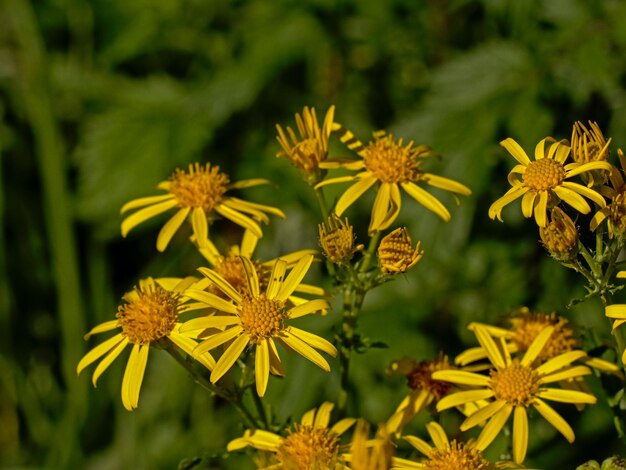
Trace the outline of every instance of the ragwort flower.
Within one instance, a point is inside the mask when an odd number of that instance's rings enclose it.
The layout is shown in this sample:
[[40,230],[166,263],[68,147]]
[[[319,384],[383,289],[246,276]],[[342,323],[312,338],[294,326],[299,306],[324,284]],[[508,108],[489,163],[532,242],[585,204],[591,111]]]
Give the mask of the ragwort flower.
[[381,241],[377,250],[377,255],[382,273],[395,274],[404,273],[417,264],[422,259],[424,252],[421,248],[421,242],[418,241],[415,247],[412,246],[412,240],[408,230],[404,227],[400,227],[387,234]]
[[[337,183],[354,182],[337,201],[334,211],[339,216],[370,188],[376,187],[377,193],[373,207],[369,229],[370,233],[386,229],[396,220],[401,208],[400,188],[425,207],[447,221],[451,218],[450,213],[440,201],[416,183],[422,183],[457,194],[468,196],[472,193],[469,188],[453,180],[425,172],[421,169],[424,159],[433,155],[430,149],[425,145],[415,146],[412,140],[404,147],[402,139],[394,141],[393,136],[382,131],[374,133],[374,140],[364,147],[349,131],[344,129],[340,139],[360,156],[362,160],[351,160],[329,159],[321,167],[326,168],[342,168],[359,171],[356,175],[333,178],[321,182],[315,188]],[[336,129],[341,129],[340,125],[335,125]]]
[[353,231],[353,227],[349,222],[347,218],[343,221],[333,213],[328,219],[327,224],[322,223],[318,225],[319,235],[319,242],[325,256],[333,263],[341,264],[349,262],[352,258],[354,253],[363,249],[365,245],[359,244],[355,244],[356,237]]
[[124,219],[121,225],[122,236],[125,237],[134,227],[151,218],[176,207],[177,211],[161,229],[157,238],[157,250],[164,251],[172,238],[190,214],[195,241],[201,247],[205,247],[208,240],[208,217],[214,217],[214,212],[242,227],[248,229],[258,237],[262,237],[262,231],[258,221],[269,223],[268,213],[284,218],[284,213],[278,208],[250,202],[228,195],[227,192],[233,189],[245,188],[270,183],[264,179],[249,179],[230,184],[230,178],[217,167],[207,163],[204,167],[198,163],[189,166],[188,172],[178,169],[170,176],[169,180],[159,183],[158,188],[168,192],[164,195],[144,197],[127,202],[121,209],[122,214],[130,210],[139,209]]
[[325,401],[318,409],[312,409],[305,413],[300,422],[292,426],[284,437],[268,431],[260,430],[246,430],[242,437],[233,440],[226,446],[229,452],[239,450],[249,446],[259,450],[272,453],[272,464],[264,468],[297,470],[328,469],[339,470],[347,468],[345,458],[344,447],[340,445],[340,436],[350,428],[356,420],[352,418],[344,418],[329,428],[330,415],[334,405]]
[[[124,407],[130,411],[137,408],[139,395],[147,362],[150,347],[167,339],[190,356],[197,345],[194,332],[181,333],[178,316],[187,309],[183,304],[187,299],[181,295],[182,291],[196,280],[192,278],[180,279],[147,279],[138,281],[140,286],[123,296],[124,303],[118,307],[117,319],[105,322],[95,327],[85,335],[85,340],[94,334],[105,332],[120,328],[120,332],[89,351],[79,362],[77,368],[78,375],[88,366],[102,358],[93,374],[92,381],[95,388],[98,379],[127,346],[132,345],[130,356],[127,363],[122,383],[121,396]],[[216,362],[208,352],[194,357],[210,370]]]
[[558,355],[536,367],[532,365],[541,354],[548,340],[554,331],[554,327],[547,327],[536,337],[520,360],[512,359],[501,340],[499,345],[494,341],[485,328],[476,326],[474,331],[480,344],[486,352],[492,365],[488,376],[466,371],[449,370],[434,372],[433,378],[473,388],[448,395],[438,402],[436,410],[440,411],[479,400],[490,400],[489,404],[481,408],[466,418],[460,428],[464,431],[487,421],[476,441],[475,448],[482,451],[490,445],[513,413],[513,456],[515,462],[521,464],[525,458],[528,441],[528,420],[527,409],[532,406],[542,416],[571,443],[575,437],[571,426],[551,407],[544,400],[575,404],[594,404],[598,400],[592,395],[581,391],[553,388],[546,385],[563,380],[574,379],[592,373],[587,366],[571,366],[572,362],[585,355],[584,351],[574,351]]
[[539,227],[540,238],[544,246],[551,256],[558,261],[567,261],[572,259],[577,253],[578,248],[577,245],[579,237],[578,231],[574,223],[568,215],[558,207],[554,207],[551,212],[550,219],[545,227]]
[[194,355],[200,355],[226,343],[230,343],[213,369],[210,378],[212,383],[218,381],[233,365],[249,344],[255,347],[255,377],[258,396],[264,396],[271,369],[282,374],[282,366],[276,346],[276,341],[297,352],[324,370],[329,372],[330,368],[327,362],[315,348],[334,356],[337,352],[334,346],[324,338],[287,324],[291,320],[330,308],[325,299],[314,299],[289,309],[287,301],[306,273],[313,260],[313,255],[302,257],[286,276],[287,263],[279,259],[274,265],[266,289],[262,292],[257,272],[249,259],[241,257],[248,287],[247,292],[241,293],[220,274],[208,268],[199,268],[200,272],[205,276],[227,296],[228,300],[200,289],[191,288],[185,291],[185,295],[208,308],[216,309],[221,314],[204,316],[187,321],[181,331],[193,331],[203,328],[222,328],[223,331],[210,335],[195,348]]
[[350,453],[345,455],[344,459],[350,463],[350,470],[389,470],[392,464],[392,460],[395,448],[390,435],[385,426],[380,426],[377,431],[374,439],[369,439],[369,424],[362,419],[357,420],[350,447]]
[[609,156],[608,148],[612,138],[606,140],[600,128],[596,122],[589,121],[590,130],[582,122],[578,121],[573,126],[571,139],[572,159],[578,163],[586,163],[594,161],[607,161]]
[[582,196],[593,201],[601,207],[606,205],[604,198],[597,192],[583,185],[567,180],[577,175],[594,170],[611,170],[611,165],[605,161],[594,161],[586,163],[573,163],[565,164],[571,148],[564,141],[558,142],[550,137],[540,140],[535,149],[535,160],[531,161],[525,152],[513,138],[507,138],[500,143],[519,163],[509,173],[508,180],[512,187],[507,193],[492,204],[489,209],[490,218],[502,221],[501,212],[504,207],[522,196],[522,213],[527,219],[533,216],[539,228],[547,225],[547,209],[563,201],[583,214],[589,213],[592,209]]
[[401,469],[405,470],[414,469],[445,470],[485,470],[492,467],[489,461],[482,455],[482,449],[477,448],[474,441],[466,443],[455,440],[450,441],[441,425],[433,421],[425,425],[433,443],[434,447],[422,439],[415,436],[404,436],[404,439],[419,451],[427,457],[419,462],[398,458],[393,459],[393,469]]
[[276,128],[278,132],[277,139],[283,150],[277,153],[277,157],[285,157],[304,174],[311,184],[317,183],[321,177],[319,166],[321,162],[325,161],[328,155],[328,144],[330,135],[332,131],[335,106],[331,106],[327,111],[321,130],[318,123],[315,108],[304,107],[302,116],[296,113],[295,117],[300,137],[288,126],[285,132],[277,123]]

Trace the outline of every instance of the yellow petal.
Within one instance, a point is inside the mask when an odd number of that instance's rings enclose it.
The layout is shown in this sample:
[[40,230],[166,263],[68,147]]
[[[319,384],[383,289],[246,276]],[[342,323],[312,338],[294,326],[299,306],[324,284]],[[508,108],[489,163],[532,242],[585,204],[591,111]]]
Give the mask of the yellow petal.
[[194,357],[198,356],[219,346],[229,341],[243,332],[242,327],[237,325],[230,328],[222,332],[214,334],[207,339],[202,342],[194,349],[193,353]]
[[189,298],[204,303],[208,307],[214,308],[220,311],[233,314],[237,314],[238,310],[236,306],[230,302],[221,298],[216,295],[209,292],[193,288],[185,290],[184,295]]
[[554,188],[553,190],[560,199],[571,206],[578,211],[583,214],[589,213],[591,209],[588,203],[584,199],[584,198],[575,192],[561,185]]
[[88,352],[83,357],[79,362],[77,366],[77,375],[81,373],[85,368],[94,362],[114,348],[121,342],[126,338],[120,333],[98,345]]
[[166,223],[160,230],[157,238],[156,247],[159,252],[163,252],[167,247],[172,238],[184,221],[190,211],[189,206],[178,210]]
[[534,213],[535,221],[539,227],[545,227],[547,224],[547,218],[546,214],[547,210],[547,204],[549,196],[547,191],[541,191],[539,194],[539,200],[535,206]]
[[130,392],[131,386],[132,377],[134,365],[139,348],[139,344],[134,344],[131,350],[130,356],[127,362],[122,382],[121,391],[121,397],[123,405],[127,411],[132,411],[133,409]]
[[483,387],[488,386],[490,379],[489,377],[471,372],[456,370],[441,370],[433,373],[431,378],[434,380],[450,382],[457,384]]
[[129,393],[132,407],[137,409],[138,403],[139,395],[147,363],[150,346],[148,344],[139,346],[139,351],[133,364],[133,368],[130,385]]
[[[345,210],[349,207],[370,188],[377,182],[377,179],[371,176],[366,176],[368,177],[359,178],[358,181],[348,188],[340,197],[336,205],[334,210],[337,215],[341,216]],[[353,179],[356,177],[349,177],[348,181]]]
[[330,367],[326,360],[313,348],[297,337],[289,334],[287,334],[279,339],[285,343],[285,345],[289,347],[324,370],[328,372],[330,371]]
[[433,212],[447,222],[451,219],[450,213],[440,201],[432,195],[412,182],[401,183],[402,188],[413,198],[429,210]]
[[463,366],[476,361],[487,358],[487,354],[482,347],[473,347],[475,348],[470,348],[460,354],[455,358],[454,363],[458,365]]
[[336,423],[331,427],[331,431],[335,433],[336,435],[340,435],[347,431],[356,421],[356,419],[352,418],[344,418]]
[[97,387],[97,382],[99,378],[110,365],[119,355],[125,348],[129,342],[127,337],[124,337],[122,341],[106,355],[96,368],[92,377],[92,382],[94,387]]
[[283,283],[286,272],[287,266],[287,262],[281,259],[277,259],[272,269],[266,290],[266,296],[271,299],[275,298]]
[[248,258],[240,256],[239,258],[243,266],[245,274],[247,284],[249,291],[254,297],[258,297],[260,293],[259,282],[258,276],[255,268],[251,260]]
[[580,365],[565,369],[553,374],[547,375],[541,377],[539,382],[540,384],[551,383],[559,381],[568,380],[577,377],[581,377],[592,373],[590,369],[585,366]]
[[482,451],[483,450],[490,445],[497,436],[510,416],[513,407],[510,405],[506,405],[495,414],[485,426],[475,443],[475,448]]
[[402,438],[423,454],[428,457],[429,457],[434,450],[428,443],[418,437],[407,435]]
[[496,344],[489,334],[487,330],[482,327],[477,326],[474,331],[477,339],[487,354],[491,363],[497,368],[500,369],[504,368],[506,364],[503,357],[501,352]]
[[609,305],[605,308],[605,315],[610,318],[617,319],[626,319],[626,304],[615,304]]
[[316,412],[315,417],[313,424],[313,428],[327,428],[330,421],[330,415],[334,406],[331,402],[323,402]]
[[519,363],[523,366],[530,366],[539,355],[543,349],[552,334],[555,327],[549,326],[543,329],[535,338],[532,342]]
[[477,425],[481,425],[490,418],[498,412],[505,406],[506,406],[506,402],[497,400],[479,409],[466,418],[464,422],[460,426],[460,431],[465,431]]
[[142,207],[149,205],[153,205],[174,198],[174,196],[170,194],[163,194],[165,195],[152,196],[135,199],[123,205],[119,213],[122,214],[126,211]]
[[522,205],[521,203],[522,211],[524,217],[529,218],[531,217],[533,212],[535,199],[538,193],[535,191],[529,191],[524,194],[522,201]]
[[513,138],[508,138],[500,142],[500,145],[504,147],[521,165],[528,166],[530,160],[526,153],[521,147]]
[[237,291],[225,278],[215,271],[208,268],[198,268],[198,271],[211,281],[214,284],[225,294],[230,298],[237,303],[241,303],[241,295]]
[[525,407],[521,406],[516,406],[514,412],[513,437],[513,455],[516,463],[521,464],[524,460],[526,455],[528,443],[528,419]]
[[428,184],[435,187],[458,194],[466,196],[470,196],[472,192],[469,188],[462,184],[458,182],[451,179],[439,176],[432,174],[425,174],[423,180]]
[[599,208],[603,208],[606,206],[606,202],[604,198],[597,192],[585,186],[572,182],[566,181],[560,184],[565,188],[573,191],[593,201],[601,207]]
[[93,328],[87,333],[83,336],[85,340],[89,339],[92,335],[104,332],[109,331],[118,327],[119,327],[119,320],[115,319],[116,320],[111,320],[100,324]]
[[314,258],[311,254],[302,258],[296,263],[284,281],[274,299],[279,300],[286,300],[300,283],[306,274]]
[[474,402],[492,397],[494,395],[493,391],[486,389],[479,390],[472,390],[453,393],[442,398],[437,404],[437,411],[441,412],[441,411],[464,404]]
[[[193,356],[193,352],[197,344],[194,340],[182,334],[177,333],[173,331],[168,335],[169,339],[187,354],[190,356]],[[215,360],[210,353],[207,352],[195,357],[195,361],[196,360],[203,365],[209,370],[213,369],[215,365]]]
[[183,333],[202,329],[217,328],[219,329],[240,323],[238,317],[233,315],[226,316],[218,315],[210,315],[196,318],[186,321],[180,328],[180,332]]
[[258,178],[254,178],[252,179],[245,179],[237,182],[231,183],[228,186],[229,189],[240,189],[247,188],[260,185],[264,185],[273,184],[270,180]]
[[547,361],[535,369],[540,376],[549,374],[569,365],[574,361],[586,357],[586,352],[579,350],[574,350],[559,355]]
[[533,405],[538,412],[557,430],[571,443],[573,443],[575,439],[574,433],[570,425],[551,407],[540,399],[535,398]]
[[297,328],[291,326],[287,328],[289,334],[293,335],[315,348],[325,352],[333,357],[336,357],[337,351],[334,345],[328,341],[323,338],[319,336]]
[[595,404],[597,401],[596,397],[587,393],[573,390],[567,390],[552,388],[541,388],[537,396],[541,398],[564,403],[579,404]]
[[288,312],[288,317],[292,319],[301,317],[315,312],[327,310],[331,307],[327,300],[321,299],[314,299],[292,308]]
[[256,346],[255,357],[255,376],[257,393],[259,397],[263,397],[267,387],[270,370],[270,364],[268,343],[268,339],[264,339]]
[[225,218],[242,227],[251,231],[257,238],[262,238],[263,234],[259,224],[251,218],[231,208],[222,204],[215,207],[215,211]]
[[428,432],[435,446],[438,450],[445,451],[450,449],[450,445],[446,434],[444,430],[441,425],[436,422],[429,422],[426,426]]
[[130,230],[145,221],[174,207],[178,204],[174,198],[163,202],[152,205],[139,210],[123,220],[121,226],[121,232],[123,237],[126,237]]
[[194,207],[191,220],[192,220],[193,233],[197,244],[199,248],[205,248],[208,244],[208,230],[207,215],[202,207]]
[[491,204],[488,211],[489,216],[492,220],[496,218],[500,221],[502,221],[501,213],[503,208],[510,203],[516,199],[522,196],[531,189],[525,186],[514,186],[507,191],[504,195]]
[[249,343],[250,337],[246,334],[242,334],[234,340],[228,348],[224,352],[216,364],[210,376],[210,381],[213,383],[217,382],[232,366],[240,356],[243,351]]

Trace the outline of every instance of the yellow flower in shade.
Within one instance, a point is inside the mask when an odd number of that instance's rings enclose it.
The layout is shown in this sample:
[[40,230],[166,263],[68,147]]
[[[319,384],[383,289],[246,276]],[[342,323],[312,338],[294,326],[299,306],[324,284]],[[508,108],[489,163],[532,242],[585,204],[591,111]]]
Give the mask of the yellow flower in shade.
[[332,131],[335,107],[331,106],[327,111],[321,130],[318,123],[315,108],[304,107],[302,114],[295,115],[299,136],[288,126],[284,132],[280,125],[275,125],[278,132],[277,140],[283,149],[275,156],[288,158],[292,164],[298,168],[312,185],[320,180],[319,164],[327,159],[329,138]]
[[278,208],[250,202],[228,195],[227,192],[233,189],[239,189],[270,183],[264,179],[249,179],[230,184],[230,178],[216,166],[212,166],[208,163],[203,166],[198,163],[189,166],[188,172],[179,169],[166,181],[159,183],[158,188],[167,191],[164,195],[145,197],[133,200],[124,205],[121,210],[122,214],[130,210],[139,209],[124,219],[121,225],[122,236],[126,237],[130,230],[145,221],[174,208],[179,208],[176,212],[161,229],[157,238],[157,250],[164,251],[172,238],[190,214],[194,238],[200,247],[206,246],[208,239],[208,218],[213,218],[215,213],[251,231],[258,237],[262,237],[262,231],[258,221],[269,223],[268,213],[284,218],[284,213]]
[[354,253],[365,248],[362,244],[355,245],[355,236],[353,232],[353,227],[349,222],[347,218],[343,221],[333,213],[328,219],[327,224],[322,223],[318,225],[319,235],[319,242],[326,257],[333,263],[340,264],[349,262],[352,258]]
[[422,439],[415,436],[404,436],[404,439],[419,451],[427,457],[420,462],[416,462],[399,458],[393,458],[393,468],[398,469],[462,470],[486,470],[493,467],[483,455],[482,450],[477,448],[474,441],[466,443],[455,440],[450,441],[441,425],[435,422],[430,422],[426,426],[434,447]]
[[432,378],[464,386],[466,390],[450,394],[438,402],[436,410],[441,411],[467,403],[473,403],[479,400],[490,400],[488,404],[467,417],[460,427],[462,432],[487,421],[475,443],[475,448],[481,451],[488,447],[500,432],[511,415],[513,415],[513,460],[520,465],[525,459],[528,441],[528,420],[527,409],[531,406],[571,443],[575,437],[571,427],[545,400],[574,404],[594,404],[598,400],[592,395],[581,391],[552,388],[550,384],[591,374],[591,370],[585,366],[572,366],[571,363],[581,357],[581,353],[573,352],[558,355],[536,367],[532,365],[540,355],[548,340],[554,331],[554,327],[546,327],[533,341],[521,359],[511,359],[502,339],[497,344],[484,327],[476,326],[474,331],[479,342],[485,351],[492,366],[488,375],[465,371],[452,370],[435,372]]
[[590,130],[585,125],[578,121],[573,126],[571,141],[572,158],[575,162],[583,164],[595,161],[607,161],[609,156],[608,148],[612,138],[606,140],[600,128],[596,122],[589,121]]
[[617,236],[624,239],[626,232],[626,186],[623,175],[626,171],[626,158],[622,150],[618,148],[618,157],[620,161],[621,170],[613,166],[609,176],[611,186],[603,186],[600,191],[611,200],[608,205],[600,209],[593,217],[590,224],[590,229],[594,232],[604,220],[607,220],[608,230],[610,238]]
[[[196,280],[192,278],[178,279],[156,279],[148,278],[139,282],[139,286],[123,296],[124,303],[119,306],[116,319],[98,325],[85,335],[85,340],[94,334],[105,332],[120,328],[120,332],[89,351],[79,362],[77,368],[78,374],[89,365],[101,359],[93,374],[92,380],[94,387],[101,375],[128,345],[132,347],[122,382],[121,395],[123,406],[130,411],[137,408],[139,395],[148,358],[149,347],[167,340],[191,356],[196,345],[195,332],[181,333],[178,316],[188,309],[182,303],[188,300],[180,293]],[[210,370],[216,362],[208,352],[194,357]]]
[[564,261],[571,260],[577,253],[578,231],[574,223],[568,215],[556,206],[551,212],[551,216],[549,221],[545,227],[539,227],[540,237],[546,249],[552,257],[559,261]]
[[[204,248],[199,248],[200,252],[209,263],[212,269],[219,274],[241,294],[248,292],[248,283],[241,257],[248,258],[256,270],[261,292],[266,289],[272,269],[278,258],[262,262],[255,259],[254,254],[259,238],[254,235],[250,230],[245,230],[240,245],[231,245],[225,254],[221,254],[215,245],[209,240]],[[321,296],[329,295],[324,289],[308,284],[300,283],[295,289],[293,294],[289,296],[289,301],[295,305],[303,304],[309,300],[294,294],[307,294]],[[291,269],[301,258],[317,254],[317,250],[305,249],[280,256],[280,259],[287,263],[287,269]],[[194,285],[194,289],[206,289],[211,293],[225,298],[229,298],[215,285],[207,278],[205,277]]]
[[248,258],[241,257],[248,287],[247,292],[241,293],[220,274],[208,268],[198,270],[225,294],[228,300],[200,289],[190,288],[185,291],[186,296],[197,301],[199,305],[217,310],[221,314],[204,316],[187,321],[180,331],[195,331],[199,329],[222,328],[220,332],[210,335],[195,348],[194,355],[200,355],[226,343],[230,343],[213,369],[210,378],[212,383],[218,381],[233,365],[249,344],[255,347],[255,377],[258,396],[264,396],[271,370],[282,375],[282,366],[276,346],[276,342],[297,352],[327,372],[331,368],[316,348],[335,357],[337,352],[334,346],[323,338],[288,324],[291,320],[330,308],[328,302],[323,299],[310,300],[300,305],[288,308],[287,301],[308,270],[314,258],[310,255],[301,258],[286,276],[287,263],[280,259],[274,264],[266,289],[262,292],[256,269]]
[[[614,333],[616,329],[623,325],[626,321],[626,304],[613,304],[605,307],[605,315],[610,319],[614,320],[612,330]],[[626,271],[621,271],[617,273],[616,277],[620,279],[626,279]],[[626,348],[622,353],[622,363],[626,365]]]
[[[608,361],[595,357],[588,356],[584,351],[580,350],[580,342],[567,319],[555,313],[532,312],[526,307],[521,307],[508,318],[509,328],[502,328],[490,325],[478,323],[469,323],[468,328],[474,331],[477,326],[484,328],[495,340],[504,339],[507,350],[509,354],[525,353],[538,335],[547,327],[553,327],[553,332],[537,357],[537,361],[544,362],[562,354],[575,352],[579,357],[576,361],[604,372],[616,373],[620,371],[616,365]],[[455,364],[462,366],[487,358],[487,352],[481,347],[469,349],[456,357]]]
[[391,232],[382,239],[379,245],[377,252],[379,262],[382,272],[392,274],[404,273],[416,264],[422,259],[424,253],[421,249],[421,242],[418,241],[416,246],[413,249],[411,236],[406,228],[398,228]]
[[561,200],[585,215],[592,210],[583,196],[593,201],[601,207],[606,205],[604,198],[597,192],[583,185],[567,180],[575,176],[594,170],[611,170],[611,165],[604,161],[596,161],[585,163],[573,163],[565,164],[571,148],[564,141],[556,142],[551,137],[540,140],[535,149],[535,160],[531,161],[525,152],[514,139],[508,138],[499,143],[519,162],[509,173],[508,180],[512,187],[506,194],[492,204],[489,209],[490,218],[502,221],[501,212],[504,207],[522,196],[522,214],[527,218],[534,216],[537,226],[544,227],[547,223],[546,211]]
[[233,440],[226,446],[229,452],[251,447],[262,451],[271,452],[273,464],[264,468],[292,470],[345,469],[344,448],[340,444],[340,436],[354,424],[355,418],[344,418],[329,428],[330,415],[334,405],[325,401],[318,409],[312,409],[305,413],[299,424],[295,424],[287,431],[287,435],[283,437],[268,431],[258,430],[246,430],[242,437]]
[[373,207],[369,229],[370,233],[386,229],[396,220],[401,208],[400,188],[425,207],[447,221],[451,218],[450,213],[440,201],[416,183],[422,183],[457,194],[468,196],[472,193],[466,186],[447,178],[424,172],[421,167],[425,159],[433,155],[430,149],[425,145],[415,146],[412,140],[404,147],[402,139],[394,141],[393,136],[382,131],[374,133],[374,140],[365,146],[355,138],[351,132],[336,124],[334,128],[342,131],[341,140],[361,157],[361,160],[352,160],[328,159],[321,167],[326,168],[342,168],[359,171],[356,175],[332,178],[319,183],[316,188],[337,183],[354,182],[337,201],[334,211],[339,216],[370,188],[376,187],[377,193]]
[[392,459],[395,449],[395,447],[385,426],[380,426],[377,431],[374,439],[369,439],[369,425],[364,419],[358,419],[350,446],[350,453],[345,455],[345,459],[350,463],[350,469],[355,470],[386,470],[391,469]]

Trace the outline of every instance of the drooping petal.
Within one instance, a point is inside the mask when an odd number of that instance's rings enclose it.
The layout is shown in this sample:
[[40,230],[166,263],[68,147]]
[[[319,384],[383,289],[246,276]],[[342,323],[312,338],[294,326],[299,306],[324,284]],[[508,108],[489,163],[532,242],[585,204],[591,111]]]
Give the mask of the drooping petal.
[[534,213],[535,221],[539,227],[545,227],[547,224],[547,206],[549,195],[547,191],[541,191],[539,194],[539,200],[535,206]]
[[521,464],[524,460],[526,455],[528,443],[528,419],[525,407],[521,406],[516,406],[514,412],[513,435],[513,456],[516,463]]
[[189,206],[178,210],[166,223],[160,230],[157,238],[156,247],[159,252],[163,252],[167,247],[172,238],[185,220],[190,211]]
[[130,230],[143,222],[168,210],[178,205],[176,199],[169,199],[164,201],[141,209],[125,218],[122,222],[121,227],[121,232],[123,237],[126,237]]
[[533,405],[536,410],[557,430],[567,439],[569,443],[573,443],[575,439],[574,433],[570,425],[551,407],[541,399],[535,398]]
[[506,405],[506,401],[497,400],[479,409],[469,416],[460,426],[460,430],[465,431],[477,425],[482,424],[502,409]]
[[147,363],[150,346],[147,344],[139,346],[139,350],[133,365],[133,370],[131,378],[129,393],[132,407],[137,409],[138,403],[139,395],[144,376]]
[[266,337],[257,345],[255,353],[255,377],[257,393],[259,397],[263,397],[267,387],[270,371],[270,360],[269,353],[268,340]]
[[412,197],[418,202],[429,210],[436,214],[445,221],[447,222],[451,219],[451,215],[445,206],[435,197],[423,189],[412,182],[401,183],[402,188]]
[[248,258],[240,256],[239,258],[243,266],[245,274],[246,281],[249,291],[254,297],[258,297],[260,293],[259,279],[258,278],[257,272],[251,260]]
[[327,372],[330,372],[330,367],[327,361],[314,349],[296,336],[288,334],[280,338],[286,345]]
[[[194,340],[182,334],[172,331],[168,336],[169,339],[187,354],[190,356],[193,356],[193,352],[197,344]],[[209,352],[207,352],[200,355],[194,357],[198,362],[205,366],[208,370],[212,370],[214,368],[216,361]]]
[[506,405],[496,413],[484,427],[481,433],[475,443],[475,448],[482,451],[483,450],[490,445],[500,432],[512,412],[513,407],[510,405]]
[[592,373],[591,369],[585,366],[580,365],[578,366],[574,366],[549,375],[546,375],[540,378],[540,382],[541,384],[557,382],[558,381],[568,380],[577,377],[581,377]]
[[581,195],[586,197],[596,203],[600,208],[604,208],[606,206],[606,202],[604,198],[597,192],[585,186],[570,181],[566,181],[560,184],[565,188],[573,191]]
[[451,179],[432,174],[426,174],[423,179],[426,183],[432,186],[448,191],[466,196],[470,196],[472,193],[470,189],[466,186],[458,182]]
[[244,228],[250,230],[253,234],[259,238],[262,238],[263,234],[259,224],[251,218],[225,205],[222,204],[215,207],[215,211],[223,217]]
[[238,324],[239,320],[237,316],[231,315],[226,316],[220,315],[209,315],[200,317],[189,320],[180,327],[180,332],[183,333],[196,330],[214,328],[222,328],[233,325]]
[[504,147],[520,164],[527,166],[530,162],[530,160],[526,153],[521,147],[513,138],[507,138],[500,142],[500,145]]
[[335,207],[335,213],[340,216],[360,197],[377,182],[377,179],[371,176],[366,176],[368,177],[359,178],[359,180],[347,189],[340,197]]
[[261,185],[268,185],[273,183],[269,180],[260,178],[253,178],[251,179],[246,179],[236,182],[231,183],[228,185],[228,189],[242,189],[256,186]]
[[225,203],[234,209],[244,212],[256,213],[257,212],[268,213],[276,216],[281,218],[285,218],[285,213],[278,208],[272,206],[256,203],[249,201],[230,196]]
[[250,337],[246,334],[242,334],[234,340],[224,352],[216,364],[210,376],[210,381],[213,383],[217,382],[232,366],[240,356],[243,351],[250,341]]
[[122,214],[130,210],[150,205],[153,205],[170,199],[174,199],[174,196],[170,194],[165,194],[163,195],[144,197],[132,200],[122,206],[119,214]]
[[205,248],[208,244],[208,230],[207,215],[202,207],[194,207],[192,214],[192,221],[193,233],[195,237],[196,242],[200,248]]
[[94,371],[92,378],[93,387],[97,387],[97,382],[99,378],[111,364],[127,346],[129,342],[127,337],[124,337],[122,341],[109,352],[100,362]]
[[121,342],[127,338],[120,333],[107,340],[95,347],[84,355],[82,359],[78,363],[76,371],[78,375],[88,366],[100,358],[114,348]]
[[325,352],[333,357],[337,356],[337,351],[334,345],[328,341],[321,337],[312,333],[290,326],[288,329],[289,333],[297,337],[306,343],[315,348]]
[[555,357],[550,359],[543,364],[536,368],[535,370],[540,376],[550,374],[562,368],[567,366],[576,360],[586,357],[586,353],[581,350],[574,350],[559,355]]
[[521,203],[522,211],[524,217],[529,218],[531,217],[533,212],[535,199],[538,194],[536,191],[529,191],[524,194],[522,201],[522,205]]
[[487,354],[490,361],[496,368],[500,369],[504,368],[506,364],[503,357],[501,352],[496,344],[492,338],[489,334],[487,330],[482,327],[478,326],[474,329],[477,339]]
[[394,207],[391,202],[390,193],[392,185],[388,183],[382,183],[379,188],[373,205],[371,219],[368,230],[369,233],[383,230],[392,223],[391,217],[395,214],[396,218],[399,211],[399,207]]
[[119,320],[115,319],[116,320],[111,320],[100,324],[91,329],[89,332],[84,335],[84,339],[87,340],[93,335],[96,334],[112,330],[119,327]]
[[554,188],[553,190],[559,198],[572,207],[578,211],[583,214],[588,214],[591,210],[589,205],[582,196],[568,188],[562,185]]
[[489,216],[492,220],[497,218],[500,221],[502,221],[501,213],[503,208],[510,203],[516,199],[522,196],[531,189],[525,186],[524,186],[514,186],[507,191],[504,195],[491,204],[488,211]]
[[408,442],[416,449],[426,456],[430,456],[434,449],[425,441],[418,437],[409,435],[402,438]]

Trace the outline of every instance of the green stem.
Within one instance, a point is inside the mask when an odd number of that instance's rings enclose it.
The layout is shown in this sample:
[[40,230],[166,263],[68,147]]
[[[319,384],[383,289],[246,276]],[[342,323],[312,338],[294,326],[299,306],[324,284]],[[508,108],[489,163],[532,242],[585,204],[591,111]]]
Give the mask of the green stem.
[[182,357],[178,350],[172,345],[168,343],[164,348],[191,376],[193,380],[209,392],[212,396],[216,395],[230,402],[237,410],[240,414],[246,426],[250,428],[258,429],[259,427],[257,420],[241,402],[240,396],[236,396],[212,383],[202,375],[196,371],[191,362]]
[[359,268],[359,273],[365,273],[369,267],[375,251],[378,246],[379,241],[382,233],[381,231],[376,231],[371,237],[367,250],[364,254],[363,259]]
[[266,410],[261,398],[251,386],[250,390],[259,416],[264,425],[263,429],[267,430],[270,426],[267,415]]
[[322,188],[313,189],[316,196],[324,222],[326,222],[330,214],[326,203],[325,197],[324,197]]

